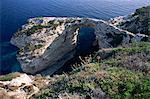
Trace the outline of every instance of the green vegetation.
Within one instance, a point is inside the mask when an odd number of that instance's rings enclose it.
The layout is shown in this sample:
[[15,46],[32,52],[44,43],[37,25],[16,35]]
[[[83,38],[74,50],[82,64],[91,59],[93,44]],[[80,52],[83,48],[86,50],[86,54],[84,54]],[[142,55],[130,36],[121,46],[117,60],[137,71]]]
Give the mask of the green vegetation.
[[53,29],[57,29],[55,28],[63,23],[63,21],[59,20],[61,21],[53,20],[48,22],[48,26],[49,26]]
[[16,72],[17,73],[12,73],[5,75],[0,76],[0,81],[8,81],[12,80],[12,79],[20,76],[20,74]]
[[[124,48],[114,48],[113,51],[113,55],[106,59],[96,62],[96,61],[92,63],[78,67],[74,68],[73,71],[68,74],[63,74],[58,77],[56,77],[54,82],[51,83],[49,87],[44,90],[43,89],[42,95],[37,98],[49,97],[54,98],[58,98],[59,94],[66,93],[71,96],[75,96],[77,95],[83,98],[89,96],[89,97],[93,96],[95,89],[100,89],[96,92],[100,92],[100,90],[103,90],[106,94],[108,96],[114,99],[149,99],[150,97],[150,73],[145,71],[149,71],[150,69],[150,68],[145,65],[150,63],[149,55],[150,57],[150,43],[148,42],[141,42],[139,43],[134,43]],[[138,64],[142,62],[143,62],[142,66]],[[134,65],[136,65],[135,69]],[[134,63],[136,62],[137,64]]]
[[25,47],[20,49],[18,53],[19,53],[19,55],[25,51],[25,50],[28,51],[34,51],[34,50],[42,48],[44,46],[41,44],[35,45],[31,44],[27,44]]
[[[95,89],[97,88],[101,88],[109,97],[114,98],[120,99],[121,98],[125,99],[138,98],[143,98],[148,99],[150,96],[150,75],[137,72],[134,72],[130,70],[122,68],[113,67],[105,69],[100,68],[95,71],[97,69],[93,68],[98,66],[94,66],[94,64],[90,64],[89,67],[84,67],[88,70],[85,70],[85,69],[78,72],[75,72],[75,71],[69,76],[65,76],[64,74],[61,78],[61,75],[58,81],[57,81],[44,91],[43,95],[41,97],[46,96],[44,97],[49,97],[58,98],[58,95],[61,93],[67,92],[69,94],[73,94],[77,93],[80,96],[86,97],[88,95],[92,96],[91,92]],[[88,71],[89,68],[92,71]]]
[[36,48],[34,49],[39,49],[43,47],[43,45],[42,44],[39,44],[34,46]]
[[48,24],[48,25],[52,26],[54,24],[55,20],[51,20],[53,21],[49,21]]
[[138,98],[143,98],[148,99],[150,96],[150,75],[142,74],[143,73],[134,72],[130,70],[129,70],[122,68],[112,67],[105,70],[108,72],[109,76],[105,78],[101,79],[100,78],[99,85],[101,86],[102,90],[103,90],[110,96],[114,98],[116,98],[116,97],[120,99],[121,98],[128,99],[135,98],[133,99],[137,98],[140,99]]
[[19,55],[22,55],[20,54],[24,52],[24,48],[20,48],[18,52]]
[[[141,72],[146,72],[150,69],[149,65],[148,65],[150,61],[149,62],[150,58],[149,59],[150,51],[150,43],[148,42],[141,42],[139,43],[134,43],[128,46],[129,47],[121,48],[113,48],[112,51],[112,56],[107,59],[101,60],[101,63],[100,64],[104,66],[110,66],[108,67],[112,66],[111,67],[113,66],[122,67],[134,70],[143,71]],[[138,64],[141,63],[142,63],[142,65]]]
[[[19,32],[15,33],[15,36],[17,36],[21,33],[23,32],[24,33],[28,36],[29,36],[39,31],[44,28],[47,28],[56,29],[56,27],[63,24],[64,22],[64,20],[53,20],[49,21],[47,25],[40,25],[42,24],[32,26],[30,29],[24,30],[23,31],[19,30],[17,31]],[[77,20],[72,19],[68,19],[70,20],[67,20],[66,24],[67,22],[72,23],[76,21]],[[40,18],[39,17],[39,19],[40,19]]]
[[32,26],[30,29],[25,30],[21,31],[21,29],[20,29],[16,32],[14,36],[16,36],[16,37],[22,33],[23,32],[24,33],[28,36],[29,36],[39,31],[44,28],[49,28],[56,29],[57,26],[62,24],[64,22],[60,20],[61,21],[53,20],[51,21],[49,21],[47,25],[40,25],[42,24]]
[[124,52],[123,53],[125,52],[130,53],[136,53],[148,51],[150,50],[150,43],[148,42],[141,42],[139,43],[132,43],[129,47],[125,48],[114,48],[114,50],[116,53],[120,52]]
[[42,48],[44,46],[42,44],[36,45],[28,44],[24,49],[31,51],[35,51],[34,50]]
[[136,10],[135,15],[138,15],[144,13],[149,13],[150,6],[146,6],[148,7],[143,7]]
[[49,28],[49,26],[39,25],[35,25],[37,26],[34,26],[29,29],[23,32],[26,33],[27,36],[29,36],[34,33],[37,32],[38,32],[38,30],[45,28]]

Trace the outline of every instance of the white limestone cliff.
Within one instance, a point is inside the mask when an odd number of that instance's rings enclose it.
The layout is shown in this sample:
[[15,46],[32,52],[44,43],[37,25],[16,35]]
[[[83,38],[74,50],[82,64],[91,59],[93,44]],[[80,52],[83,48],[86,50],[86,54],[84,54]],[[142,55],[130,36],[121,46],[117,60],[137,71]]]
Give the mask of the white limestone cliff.
[[99,46],[99,49],[117,47],[117,46],[126,44],[135,41],[141,41],[144,37],[145,39],[145,35],[140,35],[138,39],[138,40],[137,39],[137,35],[136,35],[132,33],[118,28],[102,20],[86,18],[67,18],[47,17],[43,17],[41,18],[35,18],[29,19],[27,24],[23,26],[21,30],[14,34],[14,35],[11,40],[11,43],[19,48],[20,50],[17,55],[17,58],[21,65],[23,71],[27,73],[33,74],[37,73],[48,74],[52,74],[60,68],[69,60],[75,56],[77,43],[78,41],[79,29],[83,27],[90,27],[94,29],[95,30],[94,34],[96,38],[95,37],[95,42],[97,42],[97,46]]

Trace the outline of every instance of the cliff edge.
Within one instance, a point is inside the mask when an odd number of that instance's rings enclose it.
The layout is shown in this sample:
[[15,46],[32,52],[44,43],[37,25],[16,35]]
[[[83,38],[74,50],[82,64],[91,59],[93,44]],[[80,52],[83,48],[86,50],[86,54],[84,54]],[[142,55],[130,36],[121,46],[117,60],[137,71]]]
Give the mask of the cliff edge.
[[[91,47],[96,46],[100,47],[99,48],[99,49],[116,47],[120,45],[123,45],[129,43],[133,41],[141,41],[148,37],[144,35],[138,35],[138,36],[132,33],[118,28],[102,20],[86,18],[67,18],[47,17],[44,17],[40,18],[33,18],[28,20],[27,24],[23,25],[21,30],[20,30],[16,33],[14,35],[11,40],[11,43],[16,46],[20,49],[17,55],[17,58],[21,65],[23,71],[27,73],[33,74],[38,73],[48,74],[52,74],[65,64],[67,61],[75,57],[77,52],[77,50],[76,50],[80,40],[79,35],[83,35],[78,31],[83,28],[91,28],[95,31],[92,32],[94,36]],[[84,44],[82,45],[86,44],[86,40]],[[85,35],[86,37],[86,32]],[[82,49],[77,49],[80,50]]]

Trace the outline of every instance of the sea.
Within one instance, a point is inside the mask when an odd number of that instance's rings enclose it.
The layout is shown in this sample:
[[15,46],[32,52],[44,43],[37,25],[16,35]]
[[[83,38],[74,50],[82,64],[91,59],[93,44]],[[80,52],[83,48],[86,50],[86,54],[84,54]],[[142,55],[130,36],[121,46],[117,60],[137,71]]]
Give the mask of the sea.
[[0,0],[0,51],[0,75],[18,71],[18,73],[22,71],[20,67],[20,65],[16,58],[16,55],[18,48],[10,44],[10,40],[12,36],[22,25],[26,23],[27,19],[35,17],[51,16],[56,17],[87,17],[108,20],[111,18],[124,15],[127,15],[134,12],[136,9],[141,7],[150,5],[150,0]]

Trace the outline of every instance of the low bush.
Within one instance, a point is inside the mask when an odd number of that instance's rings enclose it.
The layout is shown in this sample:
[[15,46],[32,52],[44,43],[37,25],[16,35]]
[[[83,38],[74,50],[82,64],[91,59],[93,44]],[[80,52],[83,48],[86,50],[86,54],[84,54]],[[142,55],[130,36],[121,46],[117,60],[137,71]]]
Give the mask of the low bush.
[[100,78],[99,85],[101,86],[102,90],[104,90],[110,97],[117,98],[115,97],[129,99],[134,98],[132,99],[139,98],[143,98],[147,99],[150,98],[150,79],[149,77],[150,75],[146,75],[141,73],[133,72],[133,71],[122,68],[113,67],[108,69],[107,70],[107,71],[109,75],[107,78],[101,79]]
[[49,28],[49,26],[40,25],[36,25],[34,26],[29,29],[23,32],[28,36],[29,36],[34,33],[41,29],[45,28]]
[[[106,59],[101,60],[96,62],[96,60],[92,63],[76,67],[74,67],[73,71],[68,74],[63,74],[58,76],[53,83],[50,84],[48,88],[45,89],[40,97],[53,98],[58,98],[58,97],[61,93],[65,93],[73,95],[78,95],[82,98],[84,98],[87,96],[92,97],[93,95],[93,90],[97,89],[101,89],[102,91],[106,93],[107,96],[114,99],[149,99],[150,97],[150,73],[142,71],[145,69],[146,71],[150,70],[146,64],[148,64],[150,59],[150,43],[148,42],[142,42],[140,43],[134,43],[127,47],[123,48],[115,48],[113,49],[114,53]],[[144,64],[139,64],[139,63],[143,63]],[[147,67],[146,69],[145,66]],[[138,70],[141,69],[143,70]],[[54,76],[53,79],[55,78]]]
[[12,79],[20,76],[20,74],[16,72],[17,73],[12,73],[5,75],[0,76],[0,81],[11,81]]

